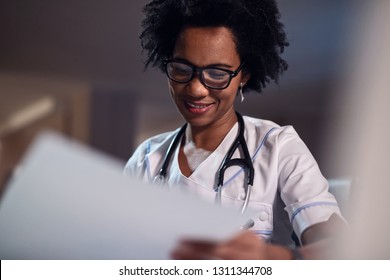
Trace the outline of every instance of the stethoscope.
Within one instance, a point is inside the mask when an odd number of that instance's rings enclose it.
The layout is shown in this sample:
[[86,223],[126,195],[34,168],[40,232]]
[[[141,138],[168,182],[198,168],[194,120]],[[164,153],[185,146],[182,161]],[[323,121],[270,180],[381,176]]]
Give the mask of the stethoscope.
[[[218,179],[217,186],[213,188],[216,192],[215,200],[217,204],[221,204],[222,190],[225,172],[227,168],[236,165],[240,166],[244,169],[246,177],[246,184],[244,185],[245,193],[245,199],[241,209],[241,213],[244,213],[248,206],[252,189],[254,178],[254,170],[251,158],[249,153],[244,135],[245,123],[244,125],[243,117],[237,112],[236,112],[239,128],[239,132],[224,158],[218,170]],[[174,152],[178,146],[183,135],[184,135],[187,126],[186,122],[180,129],[170,144],[166,154],[161,168],[159,171],[158,175],[155,176],[154,181],[156,183],[162,183],[166,177],[168,167]],[[240,145],[243,154],[243,158],[236,158],[232,159],[233,154],[237,150]]]

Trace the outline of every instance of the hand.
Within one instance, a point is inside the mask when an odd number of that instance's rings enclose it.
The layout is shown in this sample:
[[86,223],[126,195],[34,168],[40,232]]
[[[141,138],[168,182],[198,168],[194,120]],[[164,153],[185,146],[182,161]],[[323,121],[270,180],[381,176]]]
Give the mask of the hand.
[[[229,260],[258,259],[282,259],[286,260],[294,257],[290,249],[284,246],[267,243],[262,240],[250,231],[246,230],[240,232],[233,238],[227,241],[221,242],[213,242],[194,240],[184,240],[178,244],[172,253],[172,258],[177,259],[225,259]],[[302,240],[305,245],[299,249],[305,259],[328,259],[333,256],[329,254],[329,250],[334,244],[334,237],[336,237],[345,230],[346,226],[345,222],[336,215],[332,215],[328,221],[311,226],[304,232]]]
[[261,259],[267,259],[267,250],[268,245],[257,236],[249,231],[243,231],[231,239],[220,243],[214,242],[191,240],[184,240],[179,243],[172,253],[172,259],[224,259],[228,260]]

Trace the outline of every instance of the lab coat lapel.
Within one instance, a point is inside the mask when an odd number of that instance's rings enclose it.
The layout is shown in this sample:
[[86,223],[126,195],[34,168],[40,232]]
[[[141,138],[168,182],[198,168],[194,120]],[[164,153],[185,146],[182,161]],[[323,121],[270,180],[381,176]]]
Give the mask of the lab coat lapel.
[[[217,149],[206,158],[191,175],[189,179],[196,182],[206,188],[213,190],[217,183],[218,170],[221,164],[229,149],[237,135],[238,131],[238,124],[236,123],[217,148]],[[232,170],[237,168],[229,168],[230,170],[225,173],[225,180],[229,178]]]

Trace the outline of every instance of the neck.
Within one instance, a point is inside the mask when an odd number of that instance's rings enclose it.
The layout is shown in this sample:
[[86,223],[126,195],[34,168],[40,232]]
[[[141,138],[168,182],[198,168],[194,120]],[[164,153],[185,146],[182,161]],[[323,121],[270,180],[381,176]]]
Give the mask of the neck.
[[205,127],[201,127],[189,126],[190,131],[192,140],[197,148],[201,148],[210,151],[214,151],[220,144],[235,124],[237,121],[237,117],[235,113],[234,114],[221,120],[218,124],[214,124]]

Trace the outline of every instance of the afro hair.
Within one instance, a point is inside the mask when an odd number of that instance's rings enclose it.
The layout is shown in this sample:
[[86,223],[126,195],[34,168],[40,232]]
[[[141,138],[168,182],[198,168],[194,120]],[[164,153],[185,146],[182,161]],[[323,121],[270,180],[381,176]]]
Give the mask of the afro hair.
[[287,62],[280,57],[288,44],[283,24],[279,21],[280,15],[275,0],[154,0],[144,7],[145,18],[142,22],[142,32],[140,36],[142,49],[147,55],[145,62],[145,69],[150,65],[164,71],[164,60],[171,57],[177,39],[183,28],[187,26],[204,27],[214,27],[223,26],[229,28],[234,36],[237,50],[241,60],[245,62],[244,70],[251,75],[244,90],[251,90],[259,92],[271,81],[278,82],[278,78],[288,67]]

